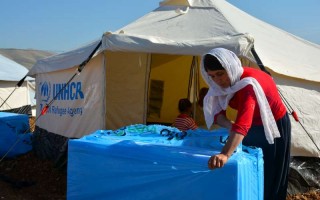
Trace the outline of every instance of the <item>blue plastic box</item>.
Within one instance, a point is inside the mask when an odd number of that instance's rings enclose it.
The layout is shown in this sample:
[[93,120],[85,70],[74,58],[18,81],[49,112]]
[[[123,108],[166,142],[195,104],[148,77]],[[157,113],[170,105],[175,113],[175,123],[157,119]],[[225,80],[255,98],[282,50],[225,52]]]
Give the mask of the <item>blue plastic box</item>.
[[174,137],[168,140],[168,135],[161,133],[161,129],[168,129],[163,126],[156,126],[144,128],[140,125],[138,129],[131,127],[126,130],[122,129],[115,132],[99,130],[80,139],[73,139],[69,141],[68,154],[67,199],[117,199],[121,200],[128,199],[138,200],[149,199],[157,199],[162,200],[166,199],[183,200],[207,199],[224,200],[263,200],[263,162],[261,149],[254,149],[240,146],[222,169],[208,170],[207,161],[212,154],[219,153],[222,147],[219,136],[227,134],[226,130],[222,129],[210,132],[200,131],[189,131],[185,137]]
[[32,148],[31,139],[31,135],[29,129],[30,128],[29,123],[29,119],[28,115],[22,114],[10,113],[4,112],[0,112],[0,156],[3,157],[4,155],[8,158],[13,157],[29,152]]

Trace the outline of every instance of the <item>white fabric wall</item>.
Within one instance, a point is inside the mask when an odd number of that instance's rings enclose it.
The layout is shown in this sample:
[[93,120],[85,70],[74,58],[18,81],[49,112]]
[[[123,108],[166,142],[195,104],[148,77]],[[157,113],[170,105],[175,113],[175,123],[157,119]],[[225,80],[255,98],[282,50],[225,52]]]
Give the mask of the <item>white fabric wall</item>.
[[130,125],[130,124],[145,123],[146,119],[147,99],[147,80],[149,72],[147,70],[149,65],[148,54],[141,53],[119,52],[112,52],[108,51],[106,54],[106,129],[117,129],[120,127]]
[[[30,104],[30,101],[28,89],[27,82],[25,82],[18,88],[14,91],[15,88],[18,81],[0,81],[0,105],[3,105],[0,109],[1,110],[6,110],[16,108]],[[7,99],[6,103],[2,103]],[[8,96],[12,93],[11,97]]]
[[[319,138],[320,132],[319,124],[320,120],[320,85],[319,83],[296,79],[284,76],[280,76],[275,74],[273,76],[276,82],[279,89],[285,98],[292,108],[297,114],[300,122],[302,126],[297,122],[296,122],[292,116],[290,116],[292,127],[291,154],[294,156],[320,157],[320,152],[316,147],[314,143],[315,142],[319,149],[320,147],[320,142]],[[311,137],[313,140],[312,142]]]
[[[89,62],[82,72],[71,81],[68,89],[61,92],[66,95],[62,98],[57,98],[49,108],[47,113],[41,116],[36,123],[37,126],[51,132],[68,137],[80,137],[84,135],[89,134],[99,129],[104,129],[105,105],[104,98],[105,100],[104,88],[105,84],[104,71],[104,57],[102,53]],[[66,83],[75,73],[77,68],[71,68],[69,69],[50,73],[38,74],[36,78],[37,92],[37,116],[39,116],[43,107],[51,101],[57,92],[55,88],[58,84]],[[69,92],[63,93],[68,90]]]

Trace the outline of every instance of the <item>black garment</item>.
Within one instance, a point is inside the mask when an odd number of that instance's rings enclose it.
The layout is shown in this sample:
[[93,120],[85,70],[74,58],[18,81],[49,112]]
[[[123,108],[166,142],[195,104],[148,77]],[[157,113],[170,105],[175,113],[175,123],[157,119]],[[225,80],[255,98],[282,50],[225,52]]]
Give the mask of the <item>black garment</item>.
[[277,124],[281,137],[274,140],[274,144],[269,144],[266,139],[263,126],[252,126],[249,131],[247,135],[243,140],[243,145],[249,146],[253,146],[262,148],[264,161],[264,200],[286,200],[288,181],[288,173],[290,161],[290,155],[291,133],[291,126],[290,119],[287,113],[284,117],[277,121]]

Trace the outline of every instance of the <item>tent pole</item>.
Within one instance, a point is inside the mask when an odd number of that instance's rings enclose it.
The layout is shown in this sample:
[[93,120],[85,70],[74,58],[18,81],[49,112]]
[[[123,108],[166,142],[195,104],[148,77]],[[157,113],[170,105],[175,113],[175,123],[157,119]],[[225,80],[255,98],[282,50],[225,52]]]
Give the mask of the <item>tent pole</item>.
[[197,71],[198,71],[197,61],[195,56],[193,56],[192,59],[190,70],[189,80],[188,89],[188,93],[187,98],[191,101],[192,99],[193,109],[193,119],[195,119],[196,113],[196,106],[199,87],[198,81],[199,77],[198,77],[199,75]]
[[251,53],[252,53],[260,69],[271,76],[270,72],[267,71],[261,60],[256,52],[254,48],[254,45],[251,49]]

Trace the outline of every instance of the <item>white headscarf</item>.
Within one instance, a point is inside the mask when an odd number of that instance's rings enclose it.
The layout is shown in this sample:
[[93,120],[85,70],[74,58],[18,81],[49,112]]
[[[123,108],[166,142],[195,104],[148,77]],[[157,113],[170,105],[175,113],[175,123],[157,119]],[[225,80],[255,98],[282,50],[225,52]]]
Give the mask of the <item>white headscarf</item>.
[[204,67],[203,59],[206,53],[202,58],[201,67],[201,72],[202,76],[207,83],[210,87],[208,92],[204,99],[203,105],[204,114],[206,123],[208,128],[210,128],[214,120],[214,116],[222,110],[226,110],[230,100],[236,92],[240,90],[249,84],[252,85],[255,95],[257,99],[260,110],[261,117],[263,125],[266,138],[270,145],[274,143],[274,138],[280,137],[280,134],[269,104],[267,100],[263,90],[257,80],[251,77],[247,77],[240,80],[240,78],[243,73],[243,68],[239,59],[234,53],[226,49],[222,48],[215,48],[208,52],[207,54],[210,54],[218,59],[226,71],[231,82],[231,86],[227,88],[223,88],[217,85],[207,73]]

